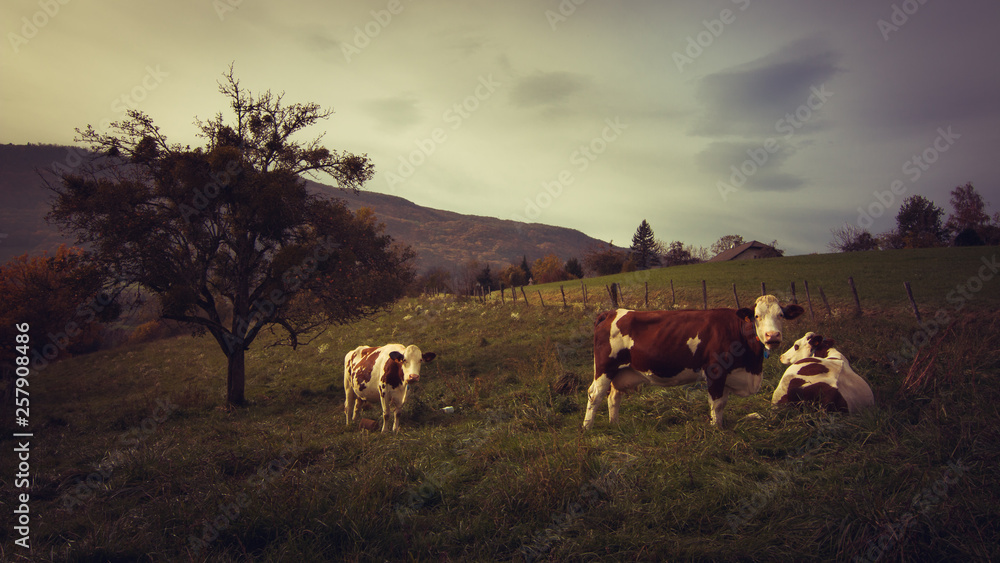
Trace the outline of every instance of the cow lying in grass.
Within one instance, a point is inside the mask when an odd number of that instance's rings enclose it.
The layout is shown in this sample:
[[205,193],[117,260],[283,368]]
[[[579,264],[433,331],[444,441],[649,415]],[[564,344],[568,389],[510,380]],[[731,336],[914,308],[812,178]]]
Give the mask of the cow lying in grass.
[[782,307],[773,295],[757,298],[754,308],[668,311],[634,311],[623,309],[601,313],[595,321],[594,354],[595,378],[588,391],[589,399],[583,427],[591,428],[597,406],[607,394],[611,422],[616,423],[622,394],[647,383],[662,386],[685,385],[704,379],[707,383],[712,424],[722,426],[724,409],[730,392],[745,397],[755,394],[761,385],[764,357],[781,345],[783,321],[794,319],[804,312],[802,307],[794,304]]
[[410,383],[419,380],[421,364],[430,362],[437,356],[433,353],[422,353],[416,345],[389,344],[381,347],[360,346],[347,354],[345,358],[344,380],[345,396],[345,413],[348,424],[359,415],[363,402],[380,402],[383,410],[383,419],[382,432],[387,432],[391,407],[394,418],[392,430],[398,432],[400,412],[407,398]]
[[817,402],[829,410],[852,413],[874,405],[874,396],[868,384],[854,371],[844,356],[832,346],[835,342],[809,331],[779,358],[783,364],[789,364],[772,396],[772,404],[785,404],[803,402]]

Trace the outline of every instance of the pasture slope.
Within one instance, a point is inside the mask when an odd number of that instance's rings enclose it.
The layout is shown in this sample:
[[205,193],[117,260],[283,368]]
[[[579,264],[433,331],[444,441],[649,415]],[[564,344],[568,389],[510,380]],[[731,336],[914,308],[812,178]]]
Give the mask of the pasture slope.
[[[768,399],[782,371],[775,357],[765,362],[765,382],[758,396],[730,401],[724,430],[710,428],[705,391],[694,388],[647,388],[623,400],[620,425],[611,427],[602,408],[591,432],[579,431],[592,367],[592,322],[597,309],[609,307],[603,279],[591,280],[590,307],[562,306],[558,286],[526,288],[532,304],[433,297],[404,300],[378,319],[334,327],[302,349],[253,347],[247,355],[249,408],[222,410],[225,364],[212,341],[183,336],[61,361],[32,375],[31,561],[314,561],[452,560],[457,561],[796,560],[935,561],[1000,559],[997,461],[1000,457],[1000,279],[980,276],[980,267],[998,248],[801,257],[670,269],[618,278],[629,301],[648,280],[654,299],[670,299],[669,280],[673,278],[680,306],[701,307],[700,279],[706,279],[714,303],[730,306],[734,281],[749,303],[763,280],[779,294],[795,279],[826,288],[835,316],[807,317],[788,324],[785,346],[810,329],[831,337],[873,387],[879,408],[859,416],[827,415],[814,409],[772,409]],[[423,369],[417,395],[406,405],[400,435],[382,435],[344,427],[342,357],[358,344],[417,343],[439,357]],[[950,315],[944,326],[919,328],[901,291],[904,278],[910,281],[926,315]],[[854,319],[847,293],[834,288],[849,275],[856,280],[866,314]],[[11,512],[13,456],[2,456],[4,510]],[[2,559],[28,559],[5,525]],[[959,285],[979,288],[957,307],[946,296]],[[561,395],[553,384],[566,373],[574,374],[580,385]],[[538,306],[536,288],[547,294],[545,307]],[[917,340],[915,363],[904,351]],[[895,352],[905,359],[894,367],[888,360]]]

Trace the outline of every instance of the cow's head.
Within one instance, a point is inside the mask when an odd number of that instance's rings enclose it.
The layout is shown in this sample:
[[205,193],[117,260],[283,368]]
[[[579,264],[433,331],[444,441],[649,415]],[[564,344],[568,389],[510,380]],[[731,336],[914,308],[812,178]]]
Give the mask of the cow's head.
[[421,364],[431,362],[436,356],[434,352],[423,353],[416,345],[410,345],[402,353],[394,351],[390,355],[390,359],[401,364],[403,371],[405,383],[419,380]]
[[737,311],[738,316],[748,321],[753,322],[757,338],[769,352],[780,346],[782,339],[782,322],[786,319],[791,320],[796,318],[805,311],[801,306],[794,304],[782,307],[777,298],[772,295],[767,295],[757,298],[754,309],[744,308]]
[[784,364],[789,365],[808,357],[826,357],[828,351],[834,344],[834,340],[826,339],[820,335],[813,332],[808,332],[793,344],[793,346],[780,356],[779,360]]

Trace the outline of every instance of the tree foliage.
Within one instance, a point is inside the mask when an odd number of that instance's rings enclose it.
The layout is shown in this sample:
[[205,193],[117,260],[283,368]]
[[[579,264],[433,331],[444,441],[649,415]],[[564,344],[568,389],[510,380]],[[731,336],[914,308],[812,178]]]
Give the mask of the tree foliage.
[[521,265],[510,264],[502,270],[498,275],[500,283],[502,283],[504,287],[519,287],[527,285],[529,278],[524,269]]
[[830,230],[833,238],[828,245],[830,249],[836,252],[849,252],[875,250],[879,248],[878,240],[867,230],[850,224],[845,223],[842,227]]
[[730,249],[742,245],[746,242],[741,235],[724,235],[710,247],[710,251],[713,256]]
[[566,272],[571,278],[580,279],[584,278],[584,273],[583,268],[580,262],[577,258],[573,257],[566,261],[564,268]]
[[568,280],[570,277],[564,269],[562,261],[554,253],[538,259],[537,258],[532,267],[533,276],[536,283],[549,283]]
[[257,96],[240,85],[231,68],[218,89],[230,102],[231,121],[221,115],[199,124],[207,145],[193,150],[169,143],[149,116],[130,110],[125,120],[112,123],[110,133],[101,133],[89,126],[78,134],[100,157],[78,171],[65,174],[54,188],[56,199],[49,218],[93,248],[93,260],[121,285],[138,284],[158,296],[162,318],[185,322],[213,336],[228,359],[227,402],[236,405],[244,403],[244,353],[264,329],[284,328],[276,338],[295,347],[301,335],[315,335],[326,326],[372,315],[391,305],[414,276],[408,263],[413,251],[395,244],[367,209],[353,214],[343,202],[309,194],[300,174],[327,173],[342,188],[357,190],[374,174],[367,156],[328,150],[320,144],[321,136],[307,142],[298,141],[297,134],[333,114],[315,104],[285,104],[281,96],[266,92]]
[[629,256],[636,269],[643,270],[651,268],[660,265],[660,258],[656,250],[657,245],[653,231],[647,220],[643,219],[632,239],[632,243]]
[[625,251],[617,249],[610,243],[606,246],[598,244],[588,250],[584,257],[584,267],[595,275],[600,276],[615,274],[621,272],[626,261],[628,255]]
[[977,230],[981,229],[989,223],[990,218],[986,210],[986,203],[971,182],[962,186],[958,186],[951,191],[950,203],[953,209],[944,226],[945,229],[956,235],[968,229]]
[[673,241],[667,245],[663,260],[666,266],[674,266],[692,264],[700,262],[699,258],[696,257],[693,250],[680,241]]
[[913,195],[904,200],[896,217],[897,223],[896,231],[905,248],[921,248],[941,245],[945,240],[946,232],[942,225],[943,210],[925,197],[918,195]]
[[[35,367],[40,367],[64,353],[82,353],[92,351],[100,344],[99,335],[102,324],[116,319],[121,309],[111,295],[103,293],[103,276],[96,266],[88,261],[84,250],[60,245],[53,255],[46,254],[32,257],[25,255],[15,258],[0,267],[0,336],[7,343],[14,342],[14,325],[27,323]],[[0,347],[0,360],[5,362],[11,359],[6,354],[8,347]]]

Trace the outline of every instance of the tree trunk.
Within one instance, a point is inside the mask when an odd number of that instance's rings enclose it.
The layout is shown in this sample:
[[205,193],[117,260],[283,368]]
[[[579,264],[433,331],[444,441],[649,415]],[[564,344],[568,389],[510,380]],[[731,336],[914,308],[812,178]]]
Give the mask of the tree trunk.
[[242,346],[237,346],[227,357],[228,361],[227,378],[227,403],[231,406],[243,406],[245,403],[245,351]]

